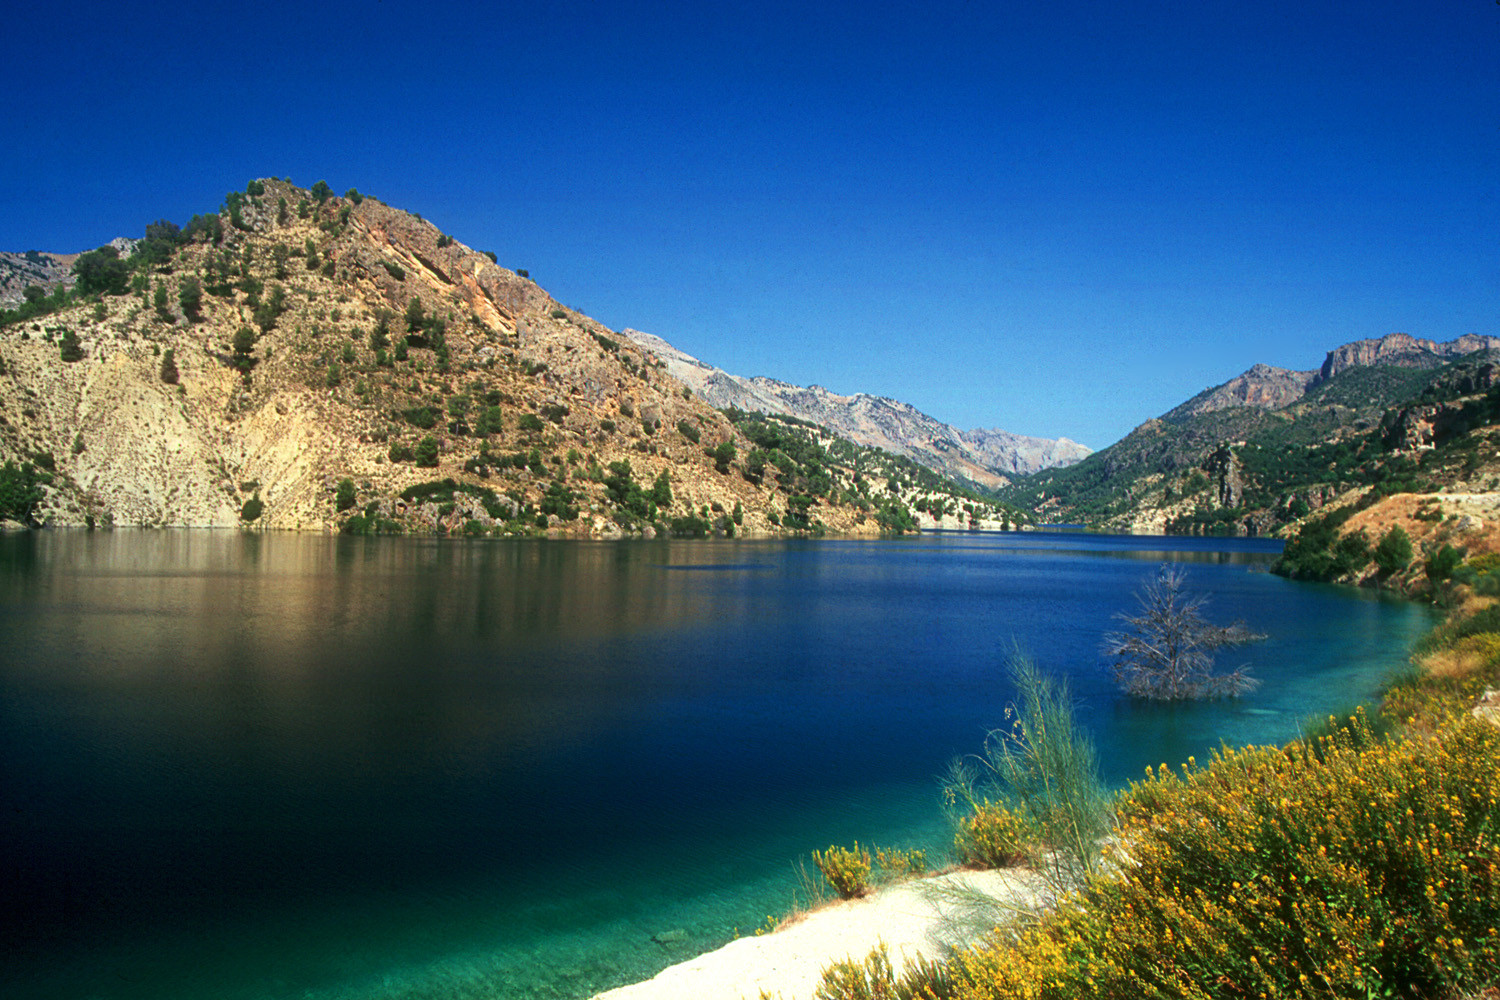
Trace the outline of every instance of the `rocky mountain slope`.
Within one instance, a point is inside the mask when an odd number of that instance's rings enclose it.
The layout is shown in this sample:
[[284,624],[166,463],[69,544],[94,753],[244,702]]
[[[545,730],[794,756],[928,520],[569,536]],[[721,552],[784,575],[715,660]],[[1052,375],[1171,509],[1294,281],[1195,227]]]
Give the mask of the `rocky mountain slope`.
[[866,394],[840,395],[819,386],[802,387],[768,378],[734,376],[681,351],[655,335],[627,329],[622,334],[666,363],[667,371],[716,408],[785,415],[818,424],[851,441],[903,455],[948,476],[990,488],[1005,484],[1011,476],[1072,464],[1091,454],[1090,449],[1071,440],[1030,437],[995,429],[958,430],[900,401]]
[[1467,335],[1442,344],[1395,333],[1330,350],[1321,367],[1301,372],[1259,365],[1144,424],[1112,446],[1067,469],[1042,471],[1000,491],[1005,502],[1037,510],[1042,521],[1079,521],[1109,530],[1146,533],[1185,532],[1273,533],[1353,487],[1397,488],[1441,485],[1485,491],[1500,472],[1495,433],[1500,417],[1500,389],[1496,385],[1498,338]]
[[25,288],[31,285],[48,292],[58,285],[72,286],[73,281],[70,271],[79,254],[56,254],[32,250],[24,253],[0,251],[0,307],[14,306],[22,302]]
[[729,420],[667,371],[665,364],[595,321],[554,301],[540,286],[410,214],[351,191],[341,199],[321,182],[310,190],[270,178],[254,182],[184,228],[156,222],[128,262],[112,251],[84,254],[79,288],[0,312],[0,499],[14,518],[49,524],[255,526],[322,530],[553,533],[583,535],[880,531],[877,513],[903,506],[873,469],[856,499],[853,469],[831,462],[813,484],[783,474],[775,459],[756,476],[743,467],[752,444]]

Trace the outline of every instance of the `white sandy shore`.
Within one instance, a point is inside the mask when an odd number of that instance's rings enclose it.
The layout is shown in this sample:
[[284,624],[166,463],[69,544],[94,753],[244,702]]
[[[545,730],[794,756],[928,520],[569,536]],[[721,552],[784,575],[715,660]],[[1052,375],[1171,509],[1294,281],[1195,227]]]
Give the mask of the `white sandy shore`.
[[820,982],[823,970],[830,964],[848,957],[862,961],[874,947],[884,942],[897,969],[915,958],[940,959],[950,946],[966,943],[955,939],[955,921],[963,922],[962,889],[976,889],[995,899],[1023,906],[1032,899],[1032,879],[1022,871],[963,871],[906,882],[859,899],[828,905],[766,935],[738,939],[714,951],[666,969],[651,980],[598,994],[597,1000],[757,1000],[762,991],[781,1000],[809,1000]]

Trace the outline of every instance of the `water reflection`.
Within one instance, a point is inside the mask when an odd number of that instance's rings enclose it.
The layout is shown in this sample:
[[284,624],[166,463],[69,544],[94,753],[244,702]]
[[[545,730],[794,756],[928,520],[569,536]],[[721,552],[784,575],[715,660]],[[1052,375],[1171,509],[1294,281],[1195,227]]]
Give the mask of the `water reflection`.
[[[96,977],[55,995],[173,996],[148,974],[138,992],[116,991],[94,949],[104,932],[154,941],[233,917],[212,948],[227,955],[226,981],[175,995],[302,996],[314,981],[339,981],[349,934],[307,941],[297,960],[235,950],[228,940],[286,938],[270,931],[333,912],[327,926],[361,926],[362,975],[376,979],[391,953],[436,960],[457,938],[530,955],[529,982],[555,984],[550,934],[598,934],[597,961],[608,967],[627,946],[615,934],[649,898],[668,911],[710,898],[722,930],[765,913],[745,889],[785,878],[791,857],[833,839],[893,839],[936,822],[932,780],[952,754],[973,751],[1010,699],[999,670],[1012,643],[1022,643],[1044,668],[1066,673],[1115,781],[1228,740],[1285,738],[1308,710],[1367,690],[1426,620],[1423,610],[1336,588],[1297,586],[1262,573],[1276,545],[1248,540],[1149,540],[1070,535],[944,536],[872,541],[639,543],[386,539],[183,531],[49,532],[0,537],[0,808],[0,850],[25,862],[3,874],[9,943],[51,943]],[[1245,618],[1271,637],[1248,653],[1266,684],[1243,703],[1161,709],[1121,700],[1098,665],[1097,639],[1160,560],[1188,561],[1216,616]],[[646,935],[646,962],[662,960]],[[142,966],[162,963],[145,944]]]

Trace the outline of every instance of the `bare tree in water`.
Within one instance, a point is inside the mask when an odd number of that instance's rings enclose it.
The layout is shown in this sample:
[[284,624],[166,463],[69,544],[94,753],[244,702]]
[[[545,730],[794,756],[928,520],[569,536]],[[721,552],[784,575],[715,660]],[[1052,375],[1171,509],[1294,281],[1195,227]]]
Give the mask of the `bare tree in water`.
[[1153,700],[1188,700],[1238,696],[1260,683],[1249,675],[1246,666],[1222,673],[1214,672],[1214,655],[1219,649],[1265,638],[1238,622],[1222,626],[1208,622],[1200,612],[1208,596],[1185,594],[1186,573],[1180,567],[1164,564],[1137,594],[1141,613],[1115,615],[1128,627],[1105,635],[1101,650],[1108,657],[1117,683],[1130,695]]

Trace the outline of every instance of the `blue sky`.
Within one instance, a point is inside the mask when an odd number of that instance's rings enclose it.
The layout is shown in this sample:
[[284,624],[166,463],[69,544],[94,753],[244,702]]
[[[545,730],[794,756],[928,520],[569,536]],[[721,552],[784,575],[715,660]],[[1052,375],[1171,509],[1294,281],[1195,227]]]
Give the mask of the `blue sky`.
[[76,251],[213,208],[252,177],[275,175],[373,194],[530,273],[558,299],[612,326],[645,329],[728,371],[894,396],[951,423],[1108,444],[1148,418],[1258,362],[1307,369],[1337,344],[1399,330],[1434,339],[1500,331],[1500,12],[1489,0],[1424,2],[757,4],[544,3],[458,6],[378,2],[230,6],[35,4],[10,11],[0,124],[11,146],[0,164],[0,249]]

